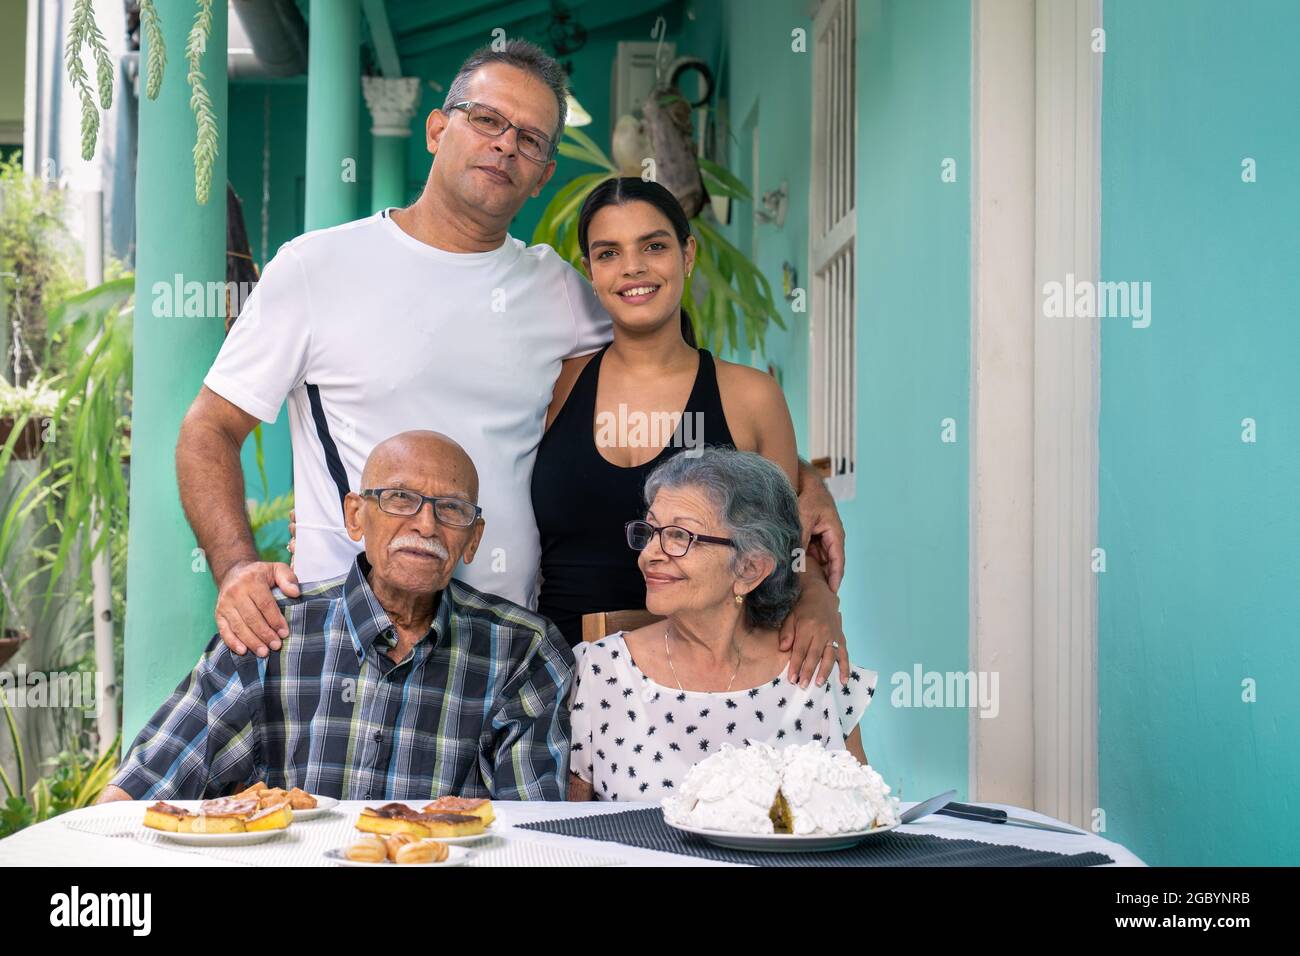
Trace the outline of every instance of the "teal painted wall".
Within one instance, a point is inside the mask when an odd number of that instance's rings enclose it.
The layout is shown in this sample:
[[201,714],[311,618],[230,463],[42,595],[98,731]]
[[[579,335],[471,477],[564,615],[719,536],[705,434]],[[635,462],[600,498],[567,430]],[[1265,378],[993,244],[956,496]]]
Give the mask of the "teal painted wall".
[[[1100,534],[1108,565],[1099,582],[1100,799],[1110,836],[1155,865],[1296,864],[1300,859],[1300,828],[1295,823],[1300,775],[1300,659],[1294,631],[1300,612],[1300,511],[1295,502],[1300,476],[1300,329],[1295,322],[1300,283],[1295,250],[1300,207],[1300,115],[1294,106],[1300,71],[1293,38],[1300,34],[1300,8],[1288,0],[1254,0],[1228,8],[1208,0],[1107,0],[1102,127],[1102,275],[1107,280],[1152,282],[1151,325],[1140,330],[1124,319],[1101,319]],[[1244,157],[1258,161],[1258,182],[1241,182]],[[1242,442],[1242,419],[1257,419],[1257,443]],[[1257,702],[1244,703],[1242,681],[1257,681]]]
[[[856,498],[840,506],[848,532],[847,578],[840,593],[853,658],[880,672],[880,688],[863,724],[867,754],[886,778],[909,799],[921,799],[951,787],[966,793],[968,758],[968,709],[891,707],[890,680],[895,672],[969,670],[968,535],[970,295],[970,9],[966,0],[858,0],[857,308],[858,443]],[[946,156],[957,160],[958,181],[942,183],[939,170]],[[955,419],[958,442],[941,443],[941,419]]]

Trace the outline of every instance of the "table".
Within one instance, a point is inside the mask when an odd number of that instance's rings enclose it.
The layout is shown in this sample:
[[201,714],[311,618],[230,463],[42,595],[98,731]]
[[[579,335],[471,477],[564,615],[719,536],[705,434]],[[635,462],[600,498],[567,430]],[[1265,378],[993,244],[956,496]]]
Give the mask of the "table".
[[[128,837],[105,836],[71,828],[69,821],[94,827],[122,815],[141,822],[148,802],[118,802],[81,809],[33,826],[0,841],[0,867],[32,865],[91,867],[158,866],[237,866],[245,864],[208,856],[206,851],[142,843]],[[577,803],[495,801],[497,820],[491,831],[498,839],[545,856],[546,852],[567,854],[568,865],[723,866],[733,865],[599,841],[514,829],[515,825],[552,819],[621,811],[656,805],[629,801]],[[1095,851],[1111,856],[1117,866],[1144,866],[1143,862],[1125,847],[1094,834],[1075,836],[1036,829],[982,823],[933,814],[903,828],[899,831],[1023,846],[1036,849],[1072,853]],[[345,845],[353,822],[367,801],[343,801],[330,816],[295,823],[291,831],[307,836],[306,828],[329,828],[310,835],[319,841],[327,831],[334,845]],[[1051,823],[1061,823],[1043,814],[1006,805],[986,804],[1004,809],[1011,815]],[[265,865],[285,865],[267,858],[271,843],[241,849],[246,852],[263,848],[258,855]],[[415,800],[409,804],[418,809],[424,802]],[[242,848],[225,848],[226,855]],[[193,805],[187,801],[177,801],[178,806]]]

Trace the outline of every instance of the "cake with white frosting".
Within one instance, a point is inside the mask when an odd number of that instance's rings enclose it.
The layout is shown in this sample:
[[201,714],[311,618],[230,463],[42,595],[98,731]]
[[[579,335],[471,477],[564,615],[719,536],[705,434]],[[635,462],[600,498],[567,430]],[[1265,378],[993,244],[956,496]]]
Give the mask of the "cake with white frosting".
[[774,832],[770,811],[776,801],[781,780],[780,774],[781,760],[778,752],[768,746],[759,744],[740,749],[724,743],[721,749],[693,766],[687,773],[676,796],[664,798],[663,804],[665,819],[682,826],[758,834]]
[[675,825],[742,833],[792,833],[798,835],[831,834],[860,831],[898,823],[898,802],[875,768],[861,764],[847,751],[829,751],[816,742],[776,749],[764,743],[752,743],[740,750],[728,744],[690,768],[677,794],[663,799],[664,818]]

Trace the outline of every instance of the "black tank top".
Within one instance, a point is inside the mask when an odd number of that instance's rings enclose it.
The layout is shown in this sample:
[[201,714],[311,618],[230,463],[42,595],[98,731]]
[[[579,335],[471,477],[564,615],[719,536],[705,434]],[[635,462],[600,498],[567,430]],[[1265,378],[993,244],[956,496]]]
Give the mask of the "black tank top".
[[572,646],[581,642],[581,616],[586,613],[645,607],[645,584],[637,564],[637,553],[626,544],[625,522],[645,517],[644,486],[647,476],[658,465],[684,449],[687,438],[695,446],[735,445],[723,412],[713,356],[700,348],[698,371],[683,414],[670,441],[656,457],[639,466],[621,467],[606,461],[596,444],[596,396],[600,368],[607,346],[586,363],[566,401],[539,445],[530,489],[540,537],[542,581],[538,611],[555,623]]

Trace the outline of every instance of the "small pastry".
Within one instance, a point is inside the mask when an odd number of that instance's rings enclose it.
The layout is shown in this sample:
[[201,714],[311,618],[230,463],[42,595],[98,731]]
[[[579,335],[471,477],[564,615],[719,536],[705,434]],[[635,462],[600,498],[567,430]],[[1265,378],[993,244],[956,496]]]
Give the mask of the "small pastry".
[[247,832],[245,822],[241,817],[227,814],[221,815],[211,815],[201,812],[196,816],[188,817],[180,822],[180,832],[215,834],[226,834]]
[[201,801],[199,808],[199,814],[216,817],[228,817],[233,816],[248,817],[260,810],[258,798],[254,797],[240,797],[236,796]]
[[386,846],[387,858],[389,861],[396,862],[398,851],[403,847],[412,843],[418,842],[418,838],[408,833],[397,833],[382,838]]
[[476,835],[484,832],[485,828],[484,820],[477,816],[458,814],[442,813],[440,814],[429,814],[421,821],[432,837],[455,837]]
[[379,863],[387,860],[387,851],[383,839],[376,836],[363,836],[345,849],[344,854],[348,860],[359,862]]
[[429,831],[421,822],[394,817],[386,817],[363,811],[355,825],[357,829],[363,832],[385,835],[400,833],[405,833],[421,839],[431,835]]
[[485,825],[480,817],[463,814],[435,813],[420,813],[401,803],[389,803],[377,808],[364,807],[355,825],[358,830],[386,835],[397,833],[407,833],[421,839],[432,837],[450,837],[476,835],[484,831]]
[[402,845],[397,852],[393,862],[400,864],[422,864],[443,862],[449,854],[448,846],[433,840],[422,840]]
[[491,824],[495,818],[491,801],[486,799],[443,796],[424,806],[422,812],[426,814],[459,814],[476,816],[482,819],[485,827]]
[[246,829],[251,832],[287,828],[292,821],[292,811],[287,800],[281,803],[261,810],[247,817],[246,822]]
[[259,793],[265,790],[269,789],[267,784],[260,780],[244,790],[232,796],[237,797],[254,797]]
[[299,788],[295,787],[288,792],[288,799],[293,810],[302,810],[315,809],[317,806],[317,799]]
[[150,828],[172,832],[177,832],[183,820],[191,815],[187,810],[161,802],[156,802],[155,804],[147,808],[145,814],[144,825]]

